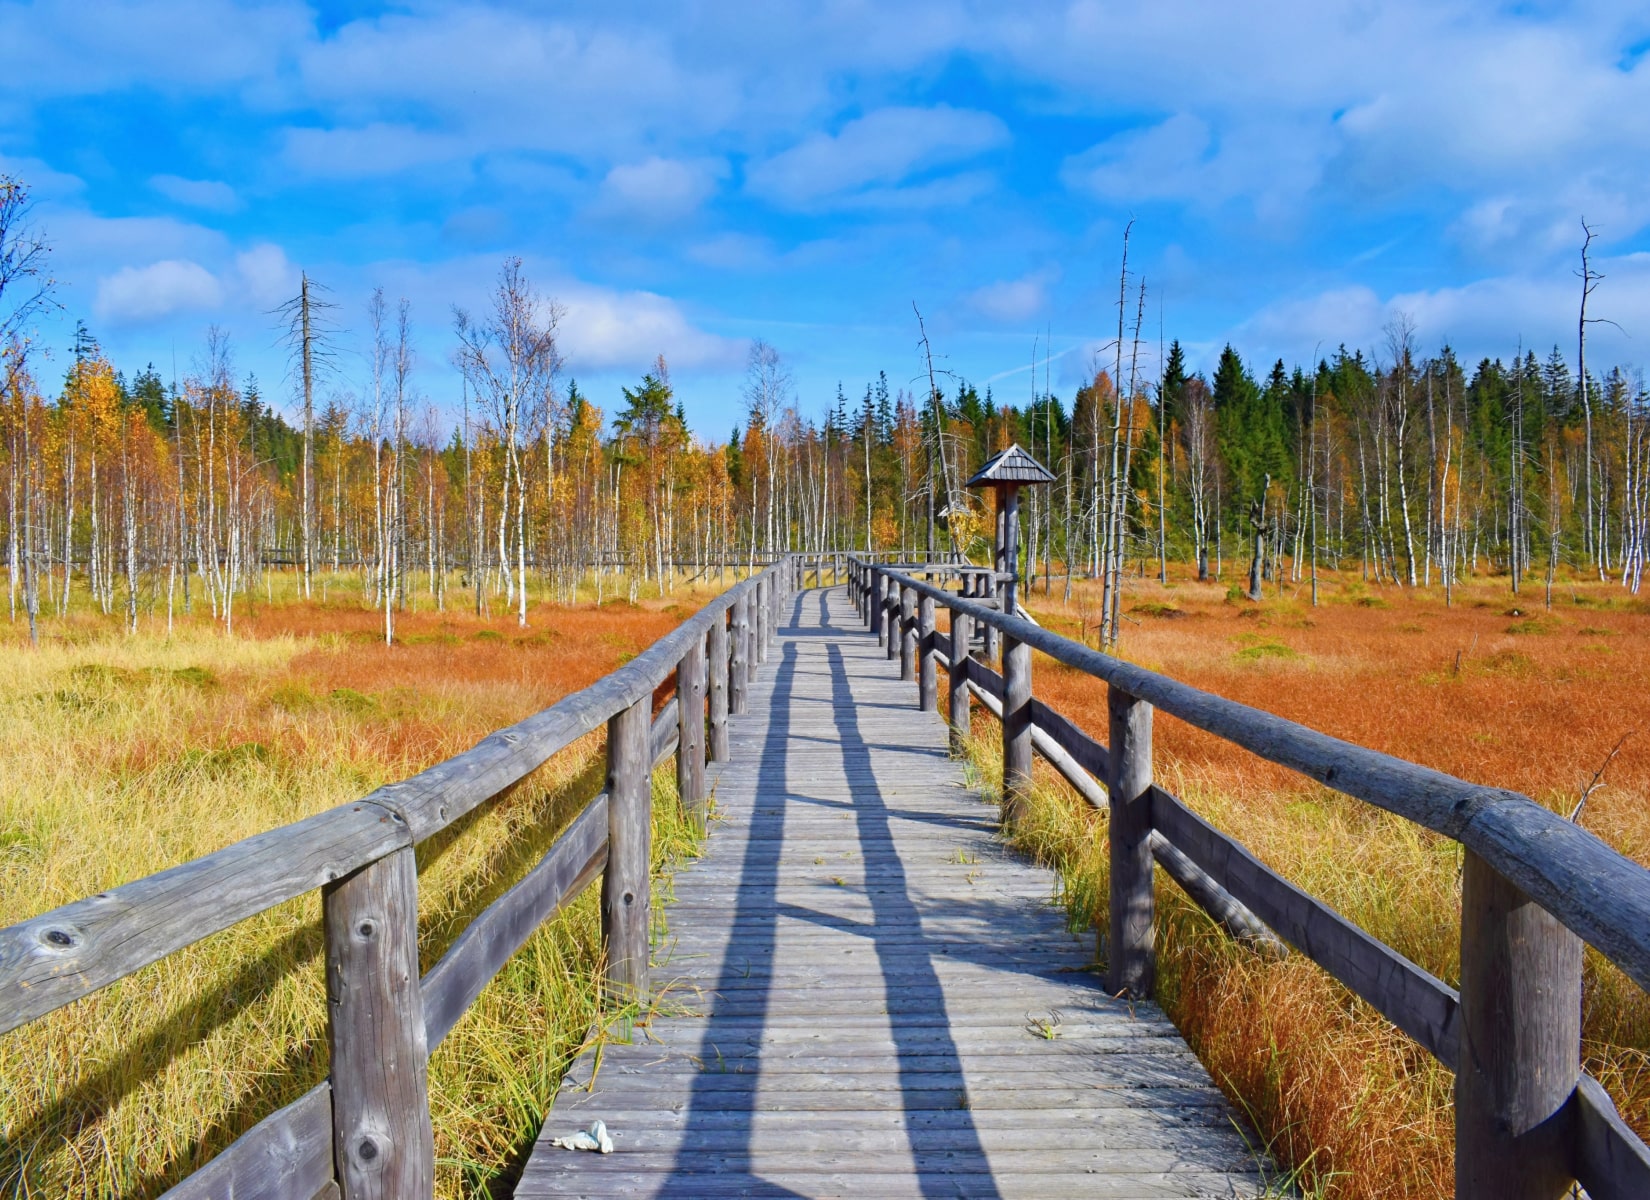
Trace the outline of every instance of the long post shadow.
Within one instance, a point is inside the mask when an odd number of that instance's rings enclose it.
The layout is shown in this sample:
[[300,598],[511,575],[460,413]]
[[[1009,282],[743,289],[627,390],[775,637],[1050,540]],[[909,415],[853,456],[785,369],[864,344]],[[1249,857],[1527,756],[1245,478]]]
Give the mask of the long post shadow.
[[[787,640],[783,645],[770,700],[769,724],[762,746],[747,844],[736,893],[732,930],[700,1048],[701,1071],[694,1078],[688,1105],[687,1129],[674,1172],[683,1183],[692,1178],[694,1116],[705,1113],[740,1114],[735,1137],[722,1152],[725,1174],[748,1178],[750,1189],[744,1195],[778,1197],[796,1195],[788,1190],[756,1180],[752,1174],[752,1137],[760,1075],[757,1062],[748,1073],[720,1073],[712,1065],[726,1062],[718,1046],[735,1043],[745,1032],[741,1027],[754,1018],[764,1027],[773,979],[766,974],[775,957],[779,916],[780,855],[772,849],[784,835],[787,794],[787,765],[791,701],[797,669],[797,644]],[[749,982],[753,965],[768,981],[741,993],[754,1003],[734,1016],[719,1016],[718,998]],[[736,945],[747,953],[734,953]]]
[[891,1034],[898,1056],[900,1082],[907,1118],[907,1135],[924,1197],[954,1196],[957,1188],[943,1177],[946,1170],[972,1177],[971,1195],[996,1198],[999,1194],[969,1109],[964,1104],[955,1109],[957,1124],[947,1132],[918,1115],[932,1104],[922,1102],[925,1093],[931,1096],[936,1074],[915,1071],[910,1060],[915,1055],[941,1059],[938,1078],[956,1080],[959,1091],[964,1088],[962,1065],[950,1028],[944,993],[929,953],[885,941],[878,933],[897,935],[921,929],[920,915],[908,892],[903,864],[893,840],[889,809],[873,774],[870,747],[862,734],[841,647],[832,644],[826,648],[830,660],[836,726],[841,743],[843,768],[848,777],[870,781],[855,797],[854,807],[867,885],[873,917],[873,941],[890,996],[897,988],[903,999],[920,998],[922,1004],[888,1004]]

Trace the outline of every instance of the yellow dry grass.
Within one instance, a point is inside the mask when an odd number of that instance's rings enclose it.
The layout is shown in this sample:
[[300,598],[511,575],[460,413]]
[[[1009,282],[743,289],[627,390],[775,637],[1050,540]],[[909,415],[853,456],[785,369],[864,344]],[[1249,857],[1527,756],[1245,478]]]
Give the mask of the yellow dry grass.
[[[710,594],[692,591],[658,603],[534,609],[528,631],[459,614],[407,614],[398,646],[381,645],[381,617],[348,604],[260,605],[226,638],[201,618],[127,637],[96,617],[49,623],[40,649],[4,643],[0,651],[0,876],[0,922],[9,923],[191,859],[258,832],[340,803],[443,758],[608,672],[666,632]],[[140,1198],[155,1195],[206,1161],[259,1119],[323,1079],[327,1071],[318,899],[312,894],[215,935],[45,1019],[0,1037],[0,1195]],[[593,895],[587,894],[527,943],[433,1055],[430,1068],[440,1196],[478,1195],[509,1175],[597,1011],[598,924]],[[509,793],[419,847],[421,953],[426,970],[471,917],[523,874],[600,783],[600,735],[571,747]],[[656,775],[656,854],[661,864],[692,850],[667,768]]]

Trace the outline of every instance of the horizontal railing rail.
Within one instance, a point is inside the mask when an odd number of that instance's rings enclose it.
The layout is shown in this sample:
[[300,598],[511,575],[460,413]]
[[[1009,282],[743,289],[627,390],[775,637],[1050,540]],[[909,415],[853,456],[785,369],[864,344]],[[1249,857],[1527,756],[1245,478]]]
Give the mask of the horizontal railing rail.
[[[1322,967],[1456,1073],[1457,1195],[1464,1197],[1557,1197],[1578,1181],[1595,1200],[1650,1195],[1650,1151],[1621,1119],[1600,1084],[1580,1072],[1581,940],[1591,945],[1642,987],[1650,988],[1650,873],[1578,826],[1515,792],[1475,784],[1332,737],[1176,681],[1057,635],[991,604],[855,555],[849,564],[849,595],[929,711],[937,708],[938,670],[945,667],[954,748],[970,737],[970,707],[976,700],[1003,725],[1003,820],[1011,826],[1024,811],[1034,750],[1110,821],[1111,895],[1106,936],[1109,991],[1148,996],[1154,983],[1153,862],[1231,934],[1281,954],[1285,943]],[[1457,841],[1463,846],[1461,992],[1455,991],[1262,863],[1236,840],[1216,829],[1152,780],[1151,723],[1154,709]],[[1030,649],[1108,684],[1109,744],[1102,744],[1032,695]],[[1001,641],[1001,674],[973,654],[976,630],[988,661]],[[936,630],[935,606],[950,610],[951,633]]]
[[[327,1080],[260,1122],[166,1194],[171,1198],[305,1199],[430,1196],[434,1169],[426,1060],[507,961],[546,920],[601,877],[605,987],[621,1000],[646,998],[648,962],[651,772],[674,754],[681,803],[702,830],[706,816],[705,766],[729,758],[728,716],[746,711],[748,688],[779,624],[781,600],[795,589],[800,567],[786,556],[721,595],[621,668],[464,752],[357,801],[237,842],[223,850],[0,929],[0,1034],[40,1018],[213,934],[316,889],[322,890],[331,1064]],[[555,840],[538,864],[470,922],[428,972],[418,977],[416,846],[521,780],[568,746],[607,725],[608,785]],[[674,695],[654,714],[657,689],[674,678]]]

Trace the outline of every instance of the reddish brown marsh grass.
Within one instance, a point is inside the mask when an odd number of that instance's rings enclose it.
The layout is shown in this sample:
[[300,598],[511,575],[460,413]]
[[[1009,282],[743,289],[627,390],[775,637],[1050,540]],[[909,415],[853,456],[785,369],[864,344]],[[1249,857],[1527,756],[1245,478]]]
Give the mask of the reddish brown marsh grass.
[[[1562,584],[1549,612],[1537,591],[1513,598],[1503,582],[1463,587],[1449,607],[1440,593],[1371,587],[1353,578],[1326,577],[1315,608],[1305,584],[1258,604],[1229,601],[1222,585],[1130,583],[1121,655],[1190,684],[1344,738],[1481,783],[1513,788],[1566,815],[1624,735],[1626,739],[1582,815],[1585,826],[1624,853],[1650,866],[1650,609],[1615,587],[1589,583]],[[1279,963],[1257,957],[1222,940],[1171,885],[1159,881],[1163,1002],[1223,1087],[1248,1114],[1281,1161],[1303,1168],[1303,1179],[1338,1197],[1437,1196],[1454,1187],[1450,1075],[1300,955]],[[1153,731],[1158,779],[1269,864],[1452,985],[1457,980],[1458,846],[1161,715]],[[1650,999],[1590,951],[1585,981],[1584,1056],[1636,1130],[1650,1136]],[[1107,730],[1104,685],[1041,657],[1033,670],[1035,693],[1103,738]],[[1035,588],[1027,603],[1046,625],[1078,637],[1098,598],[1082,583],[1068,607],[1057,583],[1052,598]],[[1104,922],[1104,890],[1090,883],[1082,891],[1098,916]]]

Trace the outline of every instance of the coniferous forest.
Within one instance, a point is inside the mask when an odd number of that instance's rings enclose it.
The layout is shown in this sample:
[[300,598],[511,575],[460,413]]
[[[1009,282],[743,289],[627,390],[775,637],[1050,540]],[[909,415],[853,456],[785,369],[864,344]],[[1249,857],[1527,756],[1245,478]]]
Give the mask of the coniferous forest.
[[[1257,598],[1269,584],[1311,580],[1315,567],[1358,571],[1371,582],[1448,590],[1465,577],[1503,576],[1514,593],[1573,573],[1640,587],[1650,520],[1650,394],[1622,369],[1583,370],[1558,346],[1463,363],[1449,346],[1424,347],[1407,318],[1389,322],[1382,346],[1341,347],[1312,363],[1254,362],[1227,344],[1212,372],[1193,371],[1178,340],[1148,373],[1140,340],[1121,337],[1087,384],[1064,396],[1043,385],[1014,398],[952,378],[915,388],[890,384],[891,364],[824,397],[798,396],[778,350],[753,342],[741,392],[744,420],[721,439],[696,430],[673,392],[665,358],[617,396],[589,396],[562,369],[555,332],[560,310],[507,259],[484,314],[457,313],[451,336],[461,395],[430,398],[411,350],[412,311],[376,292],[366,305],[364,369],[341,369],[336,302],[310,281],[275,317],[291,348],[295,394],[282,403],[250,375],[238,374],[230,334],[210,328],[187,373],[168,380],[150,363],[111,363],[83,324],[66,356],[46,356],[14,319],[4,350],[5,545],[11,618],[30,621],[71,611],[80,581],[103,612],[137,622],[203,606],[231,629],[239,596],[269,588],[269,571],[293,572],[306,596],[348,591],[393,617],[410,603],[513,612],[524,625],[529,594],[570,601],[648,585],[667,592],[677,577],[750,564],[784,549],[986,553],[992,516],[962,485],[988,456],[1017,441],[1050,467],[1058,482],[1028,500],[1023,569],[1047,588],[1075,577],[1163,576],[1177,563],[1200,579],[1230,580]],[[13,292],[29,281],[13,224]],[[1115,598],[1099,623],[1102,642],[1118,634]]]

